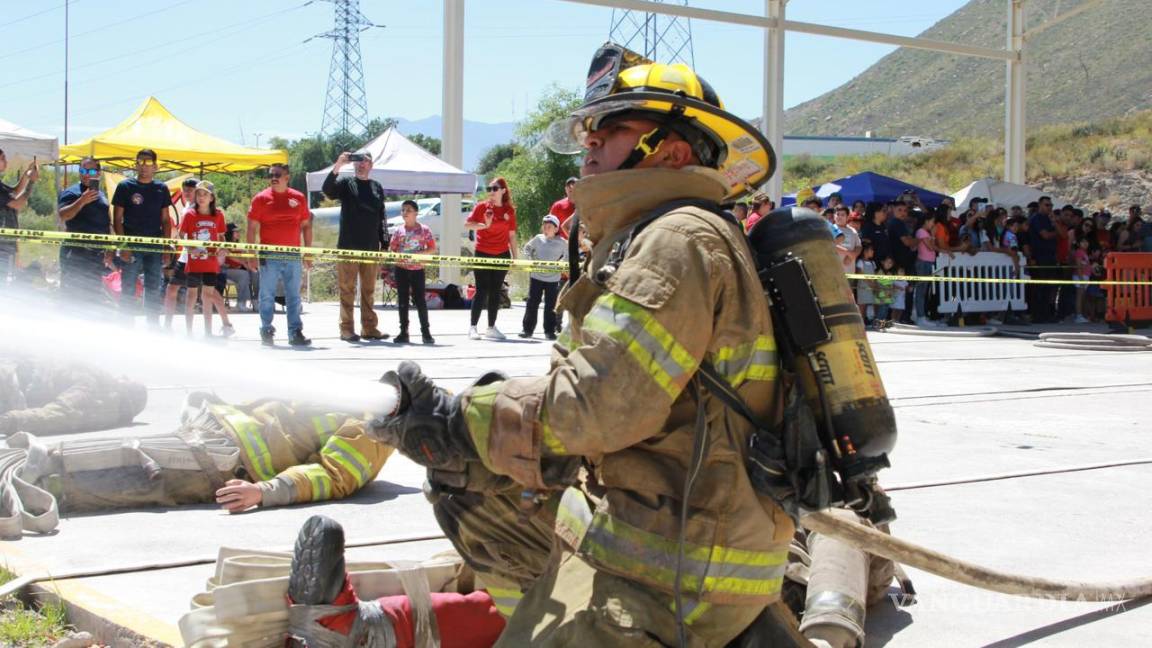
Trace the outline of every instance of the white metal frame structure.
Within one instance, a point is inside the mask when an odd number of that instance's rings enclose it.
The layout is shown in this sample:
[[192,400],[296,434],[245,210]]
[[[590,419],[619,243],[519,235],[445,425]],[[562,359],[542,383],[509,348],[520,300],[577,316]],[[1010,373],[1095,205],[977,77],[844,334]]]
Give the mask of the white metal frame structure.
[[[762,129],[779,155],[783,149],[783,96],[785,37],[787,31],[1006,61],[1004,181],[1022,184],[1025,180],[1025,86],[1026,72],[1025,43],[1038,33],[1100,4],[1104,0],[1088,0],[1032,29],[1026,30],[1024,10],[1027,0],[1008,0],[1007,45],[1005,49],[988,48],[919,37],[910,37],[786,20],[787,0],[765,0],[765,15],[743,14],[647,0],[561,0],[571,3],[660,14],[761,28],[765,30],[765,69]],[[463,99],[462,87],[464,0],[444,0],[444,122],[443,147],[445,160],[459,167],[462,163]],[[782,174],[779,168],[764,189],[778,201],[782,193]],[[459,223],[445,219],[443,236],[448,240],[457,240]],[[445,196],[444,213],[457,213],[449,209],[460,198]]]

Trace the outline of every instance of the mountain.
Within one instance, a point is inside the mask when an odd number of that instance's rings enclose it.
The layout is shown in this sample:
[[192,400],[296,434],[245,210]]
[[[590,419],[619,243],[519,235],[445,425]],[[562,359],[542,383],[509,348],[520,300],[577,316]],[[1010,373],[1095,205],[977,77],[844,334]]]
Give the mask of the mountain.
[[[869,130],[878,138],[911,135],[952,138],[968,136],[1002,137],[1004,122],[1005,66],[1004,62],[902,48],[896,50],[841,87],[786,111],[784,131],[790,135],[862,135]],[[1152,107],[1152,42],[1147,29],[1152,20],[1152,0],[1106,0],[1102,3],[1031,38],[1024,48],[1028,64],[1026,117],[1030,131],[1041,125],[1091,122],[1123,116]],[[1005,48],[1008,0],[974,0],[922,33],[924,37],[996,48]],[[1026,5],[1026,26],[1032,28],[1086,0],[1030,0]]]
[[[466,171],[474,168],[485,151],[494,145],[507,143],[513,140],[516,124],[511,122],[497,123],[487,123],[464,120],[464,131],[463,160]],[[408,135],[418,133],[433,137],[440,138],[442,131],[442,118],[438,114],[423,119],[412,121],[400,118],[397,126],[401,133]]]

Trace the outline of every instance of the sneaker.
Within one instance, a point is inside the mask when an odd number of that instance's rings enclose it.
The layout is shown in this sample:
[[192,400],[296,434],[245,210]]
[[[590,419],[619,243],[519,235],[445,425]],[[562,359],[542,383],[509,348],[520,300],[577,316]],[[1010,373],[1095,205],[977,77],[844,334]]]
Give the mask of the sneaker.
[[993,317],[988,317],[986,324],[993,326],[998,326],[1003,325],[1004,322],[1001,319]]
[[505,340],[506,336],[502,333],[494,326],[490,326],[484,334],[484,338],[491,340]]
[[289,345],[300,347],[311,346],[312,341],[304,336],[301,332],[297,332],[289,337]]
[[557,335],[554,333],[546,333],[545,336],[547,340],[551,340],[553,341],[557,339]]
[[230,324],[228,325],[224,325],[221,330],[221,336],[226,338],[235,335],[235,328]]
[[423,344],[428,345],[435,344],[435,340],[432,336],[429,331],[426,330],[422,332],[422,340]]
[[1086,318],[1081,315],[1077,315],[1073,323],[1080,324],[1085,324],[1090,323],[1090,320]]
[[478,340],[482,338],[476,326],[472,326],[469,328],[468,335],[469,339],[474,340]]
[[923,318],[918,318],[916,321],[916,325],[922,328],[937,328],[939,324],[925,317]]
[[524,339],[528,339],[532,337],[532,333],[529,333],[525,331],[522,331],[518,333],[518,337]]
[[274,331],[270,330],[261,330],[260,333],[261,341],[262,345],[267,346],[274,346]]
[[352,332],[347,333],[343,333],[339,336],[341,340],[349,343],[355,343],[360,341],[362,337]]
[[410,340],[408,333],[405,331],[400,333],[393,338],[393,343],[398,344],[409,344]]

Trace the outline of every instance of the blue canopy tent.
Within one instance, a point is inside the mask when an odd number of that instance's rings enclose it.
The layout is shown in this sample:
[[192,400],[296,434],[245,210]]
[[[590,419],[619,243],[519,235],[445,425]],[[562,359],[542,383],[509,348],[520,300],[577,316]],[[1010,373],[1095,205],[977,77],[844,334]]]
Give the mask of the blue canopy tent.
[[[819,198],[826,200],[832,193],[839,193],[844,203],[849,205],[858,200],[881,203],[897,199],[907,190],[913,191],[928,209],[937,206],[947,196],[886,176],[871,172],[865,172],[825,183],[812,189]],[[781,205],[790,205],[796,202],[796,194],[789,194],[782,198]]]

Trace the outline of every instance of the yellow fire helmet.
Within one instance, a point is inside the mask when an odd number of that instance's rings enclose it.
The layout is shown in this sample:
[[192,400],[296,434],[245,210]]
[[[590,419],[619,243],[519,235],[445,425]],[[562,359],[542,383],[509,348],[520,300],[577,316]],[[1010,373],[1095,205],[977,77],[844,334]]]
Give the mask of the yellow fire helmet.
[[553,152],[576,155],[584,150],[587,135],[603,126],[608,119],[639,118],[655,121],[659,126],[641,137],[634,151],[619,168],[628,170],[656,151],[662,141],[673,131],[690,144],[702,165],[719,170],[727,179],[730,189],[727,200],[734,200],[752,192],[775,172],[776,156],[769,142],[755,127],[727,111],[711,86],[686,65],[655,63],[617,44],[607,42],[596,53],[589,71],[583,105],[568,117],[553,123],[545,134],[544,142]]

